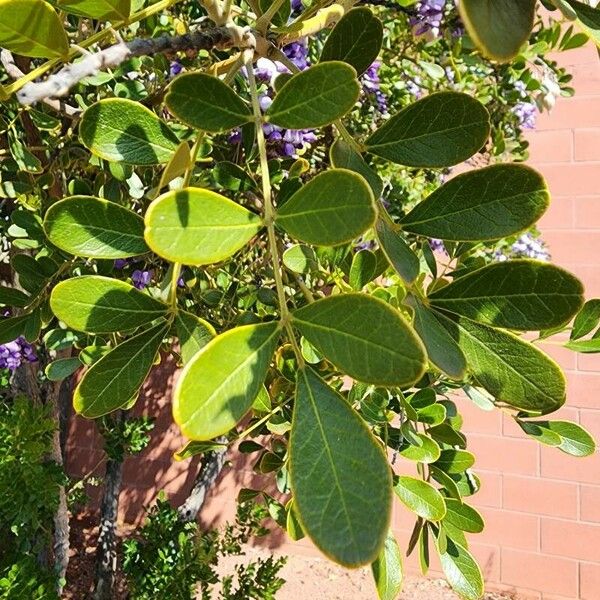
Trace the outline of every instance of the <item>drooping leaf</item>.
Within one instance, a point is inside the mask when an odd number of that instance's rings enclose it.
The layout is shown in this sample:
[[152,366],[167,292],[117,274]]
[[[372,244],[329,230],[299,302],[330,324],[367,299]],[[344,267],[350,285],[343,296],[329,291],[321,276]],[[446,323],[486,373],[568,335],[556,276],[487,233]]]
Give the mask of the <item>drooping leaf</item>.
[[74,196],[55,203],[46,212],[44,220],[44,230],[49,240],[55,245],[68,253],[87,258],[109,259],[126,258],[146,253],[148,249],[144,240],[144,223],[142,218],[133,212],[115,203],[89,196]]
[[480,150],[488,138],[490,129],[489,114],[480,102],[465,94],[453,92],[443,92],[433,94],[406,107],[387,121],[366,140],[367,151],[398,164],[417,167],[443,167],[452,166],[464,161]]
[[171,113],[183,122],[194,128],[215,133],[232,129],[250,121],[252,117],[252,113],[248,105],[225,83],[221,79],[205,73],[195,72],[180,74],[170,85],[165,102]]
[[498,401],[523,410],[545,414],[555,411],[563,405],[565,400],[565,379],[558,365],[533,345],[508,332],[477,323],[465,318],[459,318],[455,320],[440,315],[438,317],[456,341],[466,357],[469,369],[483,388],[485,389]]
[[529,260],[513,260],[489,265],[457,279],[449,285],[440,288],[428,296],[433,307],[458,314],[492,326],[526,331],[553,328],[568,322],[576,314],[583,304],[583,287],[579,280],[565,270],[548,263]]
[[179,146],[179,141],[167,125],[152,112],[141,104],[130,100],[112,98],[101,100],[92,105],[84,112],[79,127],[79,135],[82,142],[92,153],[105,160],[135,165],[154,165],[168,163]]
[[58,4],[60,8],[70,13],[103,21],[107,20],[112,21],[127,21],[130,15],[131,9],[131,4],[130,0],[59,0]]
[[534,438],[540,442],[550,446],[556,447],[568,454],[580,457],[588,456],[594,453],[595,449],[595,442],[589,433],[578,424],[566,421],[525,421],[518,419],[518,423],[525,433]]
[[82,367],[82,363],[78,357],[72,357],[70,358],[64,358],[55,360],[48,364],[45,369],[45,376],[51,381],[62,381],[71,375],[81,367]]
[[212,191],[200,188],[189,188],[167,192],[152,202],[145,215],[145,238],[148,245],[156,254],[172,262],[177,262],[188,265],[201,265],[215,263],[230,257],[247,243],[262,228],[262,222],[260,217],[225,197]]
[[43,0],[0,0],[0,46],[14,53],[25,56],[45,58],[65,57],[68,51],[69,46],[66,34],[60,19],[53,7],[47,2]]
[[446,508],[443,496],[439,492],[436,488],[424,480],[406,476],[398,476],[394,482],[394,491],[397,497],[413,512],[418,516],[429,521],[439,521],[443,519],[446,513]]
[[343,62],[333,61],[318,64],[291,77],[278,91],[273,102],[266,112],[266,118],[269,122],[284,128],[295,129],[315,128],[329,124],[346,114],[358,99],[360,88],[354,68]]
[[361,154],[357,152],[342,138],[337,138],[330,148],[329,154],[332,167],[342,169],[347,169],[355,172],[362,176],[367,181],[373,192],[375,199],[377,199],[381,196],[383,188],[383,183],[377,173],[366,163]]
[[563,0],[563,2],[569,6],[576,15],[578,23],[584,30],[594,41],[598,45],[600,45],[600,10],[596,7],[591,6],[577,0]]
[[0,305],[16,307],[24,307],[32,302],[32,298],[20,290],[4,286],[0,286]]
[[194,440],[209,440],[229,431],[250,409],[263,383],[280,334],[279,323],[272,322],[237,327],[217,336],[201,349],[184,368],[175,388],[173,398],[173,416],[185,436]]
[[366,285],[374,279],[377,267],[377,258],[374,252],[368,249],[363,249],[356,253],[353,258],[349,275],[349,283],[353,289],[359,291]]
[[549,204],[549,193],[543,177],[533,169],[521,164],[500,164],[461,174],[444,184],[418,205],[402,220],[401,225],[406,231],[434,238],[456,241],[480,241],[497,239],[517,233],[528,228],[542,216]]
[[376,234],[381,248],[390,264],[402,279],[408,284],[412,284],[419,274],[420,266],[419,259],[409,246],[400,233],[397,226],[384,216],[380,216],[376,224]]
[[177,148],[169,161],[164,168],[156,191],[157,194],[174,179],[184,174],[187,169],[191,167],[191,159],[190,147],[187,141],[183,141]]
[[503,62],[507,61],[516,56],[520,48],[530,36],[533,26],[536,4],[536,0],[462,0],[459,4],[459,10],[468,32],[484,55],[489,58]]
[[344,566],[353,567],[373,562],[381,551],[387,534],[391,512],[391,473],[385,454],[360,417],[343,398],[308,367],[298,371],[296,394],[290,441],[290,473],[295,505],[303,530],[326,555]]
[[149,323],[158,318],[165,316],[168,308],[165,304],[138,290],[126,282],[102,276],[86,275],[62,281],[53,288],[50,299],[50,306],[54,314],[62,321],[75,330],[91,333],[106,333],[130,330]]
[[[288,22],[292,9],[290,0],[285,0],[280,4],[280,8],[276,12],[270,22],[277,27],[284,27]],[[275,0],[259,0],[259,5],[262,15],[268,10]]]
[[216,335],[214,328],[209,323],[193,314],[179,309],[175,321],[175,326],[180,346],[180,350],[184,364],[187,364],[194,356],[201,349]]
[[343,372],[363,382],[391,386],[403,386],[417,381],[423,374],[425,363],[424,349],[420,341],[398,312],[384,302],[373,297],[360,294],[345,294],[325,298],[296,310],[292,314],[293,323],[308,340],[327,358]]
[[583,337],[596,328],[600,322],[600,299],[593,299],[586,302],[577,315],[574,322],[570,336],[570,340],[573,341]]
[[397,600],[402,589],[403,577],[403,568],[401,552],[394,536],[390,530],[387,536],[382,550],[379,555],[371,565],[372,572],[379,600]]
[[429,359],[432,363],[451,378],[459,380],[464,378],[467,369],[466,358],[457,343],[447,331],[439,322],[433,313],[419,302],[415,300],[413,304],[414,316],[413,326],[423,342]]
[[345,169],[330,169],[319,174],[302,187],[277,210],[275,223],[292,236],[306,243],[324,246],[338,245],[352,240],[360,235],[372,225],[376,217],[376,211],[372,191],[362,176]]
[[576,352],[585,353],[596,353],[600,352],[600,337],[595,337],[588,340],[580,340],[567,342],[565,345],[567,348]]
[[445,548],[440,548],[438,542],[438,551],[441,564],[446,579],[454,591],[466,600],[478,600],[483,596],[484,588],[483,578],[479,567],[477,563],[470,553],[464,548],[450,539],[446,539]]
[[383,36],[383,27],[381,21],[366,7],[358,7],[347,12],[337,24],[327,38],[320,57],[320,62],[333,61],[343,61],[354,67],[358,75],[364,73],[377,57],[382,44]]
[[118,409],[131,402],[138,392],[149,373],[163,339],[169,326],[164,322],[142,332],[120,344],[104,355],[87,370],[74,392],[73,403],[76,412],[87,418],[96,418]]
[[482,517],[475,509],[463,502],[450,498],[445,499],[447,511],[444,521],[450,523],[459,530],[471,533],[480,533],[484,528],[484,522]]
[[174,461],[182,461],[197,455],[210,452],[226,450],[227,444],[213,441],[202,442],[196,441],[190,441],[182,448],[173,455]]
[[26,314],[20,316],[0,319],[0,344],[5,344],[13,341],[24,334],[29,320],[30,320],[31,314]]

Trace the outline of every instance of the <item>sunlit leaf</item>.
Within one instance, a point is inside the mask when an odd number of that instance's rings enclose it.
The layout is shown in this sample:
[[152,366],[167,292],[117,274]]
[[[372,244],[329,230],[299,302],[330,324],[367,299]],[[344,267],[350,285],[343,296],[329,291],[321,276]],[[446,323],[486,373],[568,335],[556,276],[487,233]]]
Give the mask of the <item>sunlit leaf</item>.
[[399,476],[395,479],[394,486],[394,491],[397,497],[413,512],[418,516],[429,521],[439,521],[443,519],[446,513],[446,508],[443,496],[430,484],[424,480],[406,476]]

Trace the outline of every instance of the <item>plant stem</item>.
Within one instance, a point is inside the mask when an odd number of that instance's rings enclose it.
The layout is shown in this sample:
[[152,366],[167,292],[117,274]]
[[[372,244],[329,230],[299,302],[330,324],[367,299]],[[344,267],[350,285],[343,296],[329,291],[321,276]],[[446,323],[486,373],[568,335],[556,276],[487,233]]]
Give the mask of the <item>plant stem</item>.
[[264,205],[264,222],[267,229],[268,242],[280,310],[281,322],[285,328],[296,355],[297,360],[300,367],[304,367],[304,361],[290,322],[290,316],[287,304],[281,271],[281,261],[277,245],[277,240],[274,223],[275,219],[275,210],[273,206],[265,137],[262,127],[263,119],[259,103],[257,87],[252,64],[252,54],[244,53],[249,57],[245,61],[248,74],[259,154]]

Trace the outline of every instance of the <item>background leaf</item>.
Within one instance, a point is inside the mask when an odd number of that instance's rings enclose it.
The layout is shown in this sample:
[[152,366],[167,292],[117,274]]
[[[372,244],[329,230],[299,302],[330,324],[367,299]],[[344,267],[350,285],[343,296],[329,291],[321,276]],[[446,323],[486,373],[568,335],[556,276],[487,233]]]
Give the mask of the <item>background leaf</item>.
[[456,165],[472,156],[482,148],[488,138],[490,129],[489,115],[481,103],[465,94],[453,92],[443,92],[430,95],[410,105],[389,119],[366,140],[366,148],[368,152],[402,165],[417,167],[444,167]]
[[59,248],[74,255],[89,258],[112,259],[132,257],[149,252],[144,239],[144,223],[142,218],[133,212],[115,203],[89,196],[74,196],[55,203],[46,212],[44,220],[44,230],[49,240]]
[[398,274],[406,283],[411,284],[415,281],[419,274],[420,268],[419,258],[412,250],[404,239],[398,228],[387,215],[381,215],[377,221],[376,226],[377,239],[383,252],[391,265]]
[[180,347],[183,363],[186,364],[216,335],[214,328],[209,323],[193,314],[185,311],[178,310],[175,320],[175,325]]
[[391,515],[391,475],[385,454],[364,423],[348,403],[309,368],[298,370],[296,394],[290,441],[290,473],[295,505],[303,529],[326,555],[344,566],[353,567],[373,562],[382,549],[387,533]]
[[131,10],[131,4],[130,0],[59,0],[58,4],[60,8],[67,12],[82,16],[86,16],[98,20],[121,21],[125,21],[129,18]]
[[480,241],[497,239],[517,233],[531,226],[543,215],[549,204],[549,193],[543,177],[533,169],[521,164],[501,164],[492,166],[458,175],[440,187],[412,210],[401,222],[402,228],[410,232],[430,237],[456,241]]
[[397,311],[376,298],[360,294],[345,294],[325,298],[296,310],[292,314],[293,323],[308,340],[314,346],[343,372],[363,382],[392,386],[408,385],[421,378],[425,365],[424,350],[419,340]]

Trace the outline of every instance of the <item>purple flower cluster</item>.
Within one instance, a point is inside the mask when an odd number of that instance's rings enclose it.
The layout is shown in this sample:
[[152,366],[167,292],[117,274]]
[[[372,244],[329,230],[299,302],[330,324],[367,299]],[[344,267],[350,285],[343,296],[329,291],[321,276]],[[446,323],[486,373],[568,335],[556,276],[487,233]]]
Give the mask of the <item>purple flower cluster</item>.
[[420,0],[416,6],[416,14],[409,21],[415,36],[424,36],[433,39],[439,36],[442,19],[443,19],[446,0]]
[[550,261],[550,256],[549,252],[543,241],[530,233],[524,233],[505,251],[499,249],[494,252],[493,257],[497,262],[503,262],[513,258],[528,258],[543,261]]
[[[140,290],[144,289],[151,283],[154,274],[152,270],[135,269],[131,274],[132,285]],[[116,259],[114,262],[114,268],[118,270],[122,270],[131,264],[137,262],[135,259]]]
[[37,361],[37,358],[34,347],[23,338],[19,337],[18,339],[0,346],[0,369],[9,369],[10,371],[14,371],[24,362],[33,362]]
[[362,76],[361,81],[364,92],[374,98],[378,110],[383,114],[387,114],[388,110],[388,106],[386,97],[380,89],[380,84],[379,71],[381,64],[378,60],[372,63],[372,64]]
[[444,244],[443,240],[434,238],[430,238],[428,241],[430,247],[432,251],[440,253],[447,254],[447,251]]
[[521,102],[514,106],[513,111],[519,120],[520,126],[525,129],[534,129],[536,126],[536,121],[538,113],[538,109],[535,103],[525,102]]

